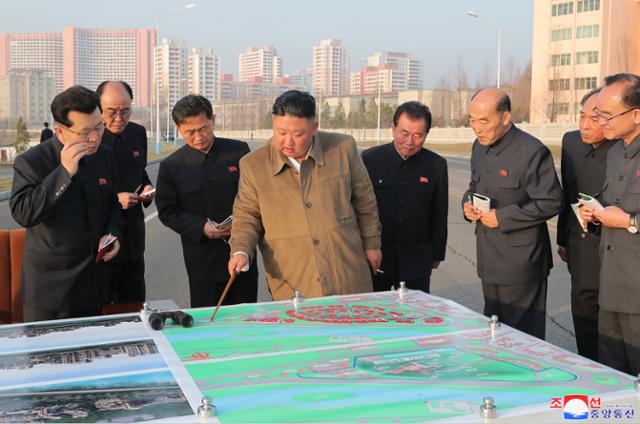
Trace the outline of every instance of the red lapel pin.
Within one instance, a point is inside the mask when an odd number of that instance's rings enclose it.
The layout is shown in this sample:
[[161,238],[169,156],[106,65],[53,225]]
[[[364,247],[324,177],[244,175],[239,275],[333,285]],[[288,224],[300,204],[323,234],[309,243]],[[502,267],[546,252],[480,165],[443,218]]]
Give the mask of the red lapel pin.
[[508,175],[508,171],[504,169],[500,169],[499,171],[499,175],[502,177],[507,177]]
[[133,153],[133,157],[140,157],[140,152],[137,150],[135,150],[131,153]]
[[422,183],[429,183],[429,181],[428,177],[421,176],[419,180],[421,184]]
[[229,166],[228,168],[228,172],[231,173],[238,172],[238,168],[235,166]]
[[107,185],[108,183],[106,179],[104,178],[100,178],[98,179],[99,183],[100,186]]

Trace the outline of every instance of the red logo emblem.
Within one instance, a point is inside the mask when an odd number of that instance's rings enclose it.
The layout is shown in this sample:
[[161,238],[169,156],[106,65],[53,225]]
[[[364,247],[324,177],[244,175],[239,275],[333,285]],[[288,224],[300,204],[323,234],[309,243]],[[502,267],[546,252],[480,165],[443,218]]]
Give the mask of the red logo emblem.
[[550,404],[550,408],[553,409],[558,409],[563,408],[563,402],[562,398],[551,398]]
[[140,152],[137,150],[135,150],[132,152],[133,156],[134,157],[140,157]]
[[602,406],[600,397],[591,397],[589,401],[589,405],[591,409],[600,409]]
[[428,177],[421,176],[419,180],[420,183],[429,183],[429,181]]
[[103,186],[108,184],[107,180],[104,178],[99,178],[98,181],[100,186]]
[[507,177],[508,175],[508,171],[504,169],[500,169],[499,171],[499,175],[502,177]]
[[238,172],[238,168],[235,166],[229,166],[228,168],[228,172],[231,173],[233,173]]

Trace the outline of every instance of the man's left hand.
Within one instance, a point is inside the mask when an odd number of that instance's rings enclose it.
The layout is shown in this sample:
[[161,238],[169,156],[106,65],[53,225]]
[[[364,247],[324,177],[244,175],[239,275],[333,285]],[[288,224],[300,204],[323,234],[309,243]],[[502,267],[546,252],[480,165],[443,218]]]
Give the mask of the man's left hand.
[[[107,262],[114,258],[118,254],[120,247],[119,240],[116,239],[107,249],[106,253],[102,257],[103,261]],[[99,246],[101,246],[111,238],[115,236],[108,234],[101,237],[99,241]]]
[[483,225],[488,228],[497,228],[499,227],[499,223],[496,214],[496,209],[490,209],[490,211],[488,212],[483,212],[480,219]]
[[150,191],[154,188],[153,185],[146,185],[143,190],[141,194],[139,196],[140,201],[144,202],[145,203],[149,203],[153,200],[155,196],[155,192],[147,195],[143,194]]
[[611,228],[619,228],[626,229],[629,225],[630,215],[623,210],[615,206],[609,206],[605,208],[600,210],[594,210],[592,215],[604,225]]
[[366,257],[372,270],[374,273],[379,270],[382,260],[382,253],[381,249],[367,249],[365,251]]

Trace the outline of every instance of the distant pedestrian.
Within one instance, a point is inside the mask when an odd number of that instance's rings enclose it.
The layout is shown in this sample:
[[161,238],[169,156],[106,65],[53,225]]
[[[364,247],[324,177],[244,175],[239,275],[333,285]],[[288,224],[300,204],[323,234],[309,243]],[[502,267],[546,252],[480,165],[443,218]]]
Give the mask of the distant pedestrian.
[[40,137],[40,142],[46,141],[47,140],[53,137],[53,131],[49,128],[49,124],[48,122],[44,122],[44,128],[41,132]]

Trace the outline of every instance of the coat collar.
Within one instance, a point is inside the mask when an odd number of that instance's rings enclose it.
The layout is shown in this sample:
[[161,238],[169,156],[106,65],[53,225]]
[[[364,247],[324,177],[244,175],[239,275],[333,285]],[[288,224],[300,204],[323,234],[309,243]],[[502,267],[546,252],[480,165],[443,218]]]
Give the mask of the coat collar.
[[634,140],[627,146],[625,146],[623,142],[623,148],[625,152],[628,156],[630,158],[634,157],[640,150],[640,135],[639,135],[634,138]]
[[510,143],[516,136],[518,130],[513,123],[510,123],[510,128],[501,138],[491,145],[487,147],[487,152],[492,152],[496,155],[499,155]]
[[[280,173],[285,166],[292,166],[286,156],[276,148],[273,137],[268,140],[270,151],[270,164],[272,175],[276,175]],[[324,166],[324,154],[321,141],[320,132],[315,133],[310,150],[308,154],[308,158],[312,158],[319,166]]]

